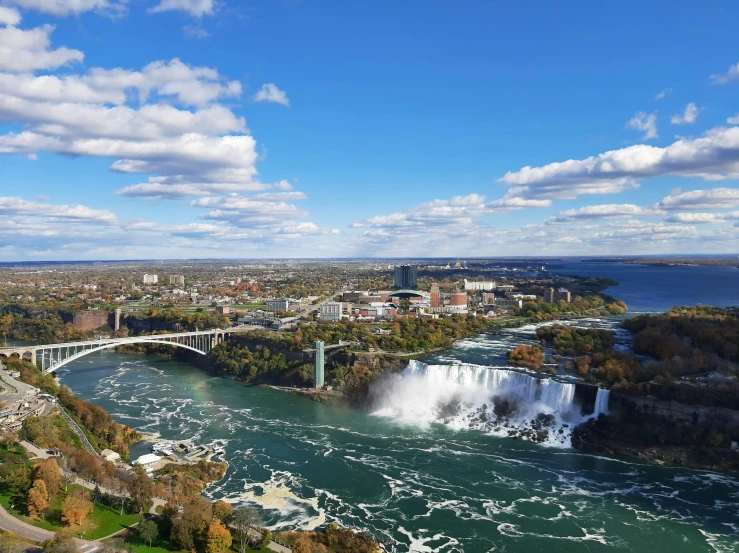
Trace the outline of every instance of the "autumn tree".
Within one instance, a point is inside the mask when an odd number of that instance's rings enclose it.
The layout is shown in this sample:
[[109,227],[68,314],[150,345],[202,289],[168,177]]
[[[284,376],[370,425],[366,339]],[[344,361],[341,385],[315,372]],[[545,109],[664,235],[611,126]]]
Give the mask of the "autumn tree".
[[34,465],[32,469],[32,477],[34,480],[42,480],[45,484],[49,494],[54,496],[61,488],[61,479],[59,467],[55,459],[49,458]]
[[80,489],[75,491],[64,499],[62,506],[62,520],[71,526],[75,524],[79,525],[93,509],[93,505],[89,500],[85,491]]
[[208,525],[206,545],[206,553],[219,553],[228,549],[232,543],[232,537],[230,532],[222,522],[216,519]]
[[230,523],[234,510],[233,506],[226,502],[222,500],[217,500],[213,505],[213,514],[214,518],[219,520],[227,525]]
[[51,540],[44,542],[43,547],[44,553],[77,553],[77,549],[75,543],[73,535],[67,530],[62,530],[57,532]]
[[206,499],[199,496],[191,498],[185,505],[182,514],[173,520],[170,537],[174,541],[181,547],[186,550],[191,550],[195,548],[197,538],[207,529],[209,524],[213,518],[212,504]]
[[126,487],[130,500],[136,509],[141,513],[149,502],[151,502],[154,492],[154,484],[151,478],[144,473],[130,475],[126,482]]
[[44,480],[37,479],[28,493],[28,508],[29,516],[36,518],[40,517],[49,507],[48,499],[50,498]]

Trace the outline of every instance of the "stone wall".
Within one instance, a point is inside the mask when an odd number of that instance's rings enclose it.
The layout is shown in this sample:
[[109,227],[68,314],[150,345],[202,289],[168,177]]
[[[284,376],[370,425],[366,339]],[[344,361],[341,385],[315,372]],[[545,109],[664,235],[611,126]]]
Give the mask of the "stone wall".
[[83,331],[88,331],[97,329],[109,323],[110,313],[103,311],[85,311],[74,313],[72,323],[75,329]]

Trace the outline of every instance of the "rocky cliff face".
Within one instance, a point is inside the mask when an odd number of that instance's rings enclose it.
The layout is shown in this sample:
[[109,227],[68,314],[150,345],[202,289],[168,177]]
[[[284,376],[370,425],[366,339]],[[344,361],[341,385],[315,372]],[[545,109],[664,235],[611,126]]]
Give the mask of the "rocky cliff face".
[[682,466],[739,473],[739,452],[731,448],[732,442],[739,441],[739,411],[731,409],[682,404],[672,401],[664,401],[651,397],[634,397],[617,393],[611,393],[610,414],[584,423],[574,431],[572,441],[574,447],[585,450],[632,456],[647,461],[673,466]]

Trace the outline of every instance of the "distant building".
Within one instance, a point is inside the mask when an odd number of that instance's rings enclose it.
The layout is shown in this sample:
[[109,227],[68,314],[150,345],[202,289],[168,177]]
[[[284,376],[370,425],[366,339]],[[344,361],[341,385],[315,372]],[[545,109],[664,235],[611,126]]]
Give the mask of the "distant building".
[[560,301],[571,302],[571,292],[564,288],[560,288],[557,290],[551,288],[545,292],[543,298],[545,302],[550,302],[552,303]]
[[455,306],[466,306],[468,302],[468,297],[467,293],[459,290],[455,290],[450,296],[450,305]]
[[327,320],[333,321],[337,321],[341,320],[343,311],[343,302],[326,302],[320,306],[319,312],[322,319]]
[[409,289],[413,290],[417,288],[417,267],[409,265],[403,265],[394,267],[394,289]]
[[495,281],[469,281],[466,279],[464,279],[465,286],[465,290],[476,291],[485,291],[489,292],[495,289]]
[[432,283],[430,291],[430,307],[441,307],[441,297],[439,285],[436,283]]
[[151,274],[144,274],[143,277],[143,284],[157,284],[158,282],[158,275],[154,274],[150,275]]
[[184,286],[185,282],[185,279],[183,275],[170,275],[169,278],[169,284],[171,285],[175,285]]
[[514,307],[521,308],[524,301],[520,299],[504,298],[500,297],[494,299],[494,305],[500,307],[506,308],[510,308]]
[[266,301],[266,309],[268,312],[287,311],[289,310],[289,300],[285,299],[273,299]]
[[151,453],[143,455],[132,462],[133,465],[141,465],[145,467],[145,468],[149,467],[157,462],[163,458],[159,456]]
[[483,292],[482,297],[482,301],[483,305],[494,305],[495,300],[495,296],[493,293],[489,293]]
[[120,454],[110,449],[105,449],[101,451],[101,456],[108,461],[113,462],[117,462],[121,460]]
[[223,314],[230,314],[230,307],[228,306],[217,306],[216,309],[218,313]]

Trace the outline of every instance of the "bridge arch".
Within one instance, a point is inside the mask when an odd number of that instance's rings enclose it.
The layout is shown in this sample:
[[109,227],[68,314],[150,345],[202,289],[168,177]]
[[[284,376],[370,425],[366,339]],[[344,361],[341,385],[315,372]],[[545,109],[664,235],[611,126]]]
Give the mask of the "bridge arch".
[[132,341],[128,341],[120,343],[115,343],[103,344],[98,347],[82,351],[73,355],[50,368],[45,371],[46,375],[52,373],[69,363],[91,353],[99,352],[103,350],[135,343],[154,343],[187,349],[195,352],[201,355],[206,355],[206,353],[188,345],[163,340],[141,339],[143,340]]

